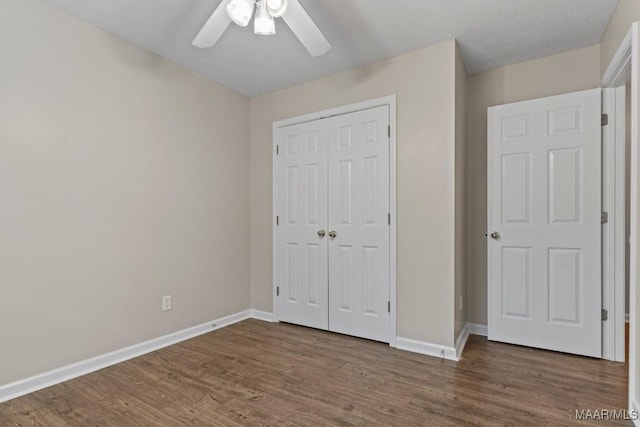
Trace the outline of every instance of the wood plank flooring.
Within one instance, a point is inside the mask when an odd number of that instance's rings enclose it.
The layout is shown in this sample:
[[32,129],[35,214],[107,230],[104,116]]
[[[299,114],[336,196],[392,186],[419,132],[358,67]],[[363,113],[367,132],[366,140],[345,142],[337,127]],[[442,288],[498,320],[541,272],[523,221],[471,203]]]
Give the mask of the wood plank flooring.
[[269,425],[287,426],[352,425],[430,426],[435,425],[603,425],[603,421],[575,421],[576,409],[621,409],[626,407],[627,365],[490,342],[481,337],[471,336],[459,363],[392,349],[383,344],[286,324],[272,324],[254,320],[248,320],[223,329],[0,405],[0,426],[160,426],[197,425],[220,426]]

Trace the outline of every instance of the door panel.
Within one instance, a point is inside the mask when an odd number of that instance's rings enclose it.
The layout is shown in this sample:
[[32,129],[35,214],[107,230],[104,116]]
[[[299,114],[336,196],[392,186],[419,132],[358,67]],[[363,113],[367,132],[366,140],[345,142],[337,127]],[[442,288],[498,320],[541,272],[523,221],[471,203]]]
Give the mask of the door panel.
[[555,248],[549,248],[548,253],[549,279],[549,316],[548,321],[551,322],[580,325],[580,314],[582,310],[580,306],[580,293],[582,282],[580,275],[583,269],[582,264],[582,249]]
[[502,315],[506,317],[514,317],[530,319],[531,289],[531,248],[525,247],[502,247],[502,272],[501,281],[503,292],[502,311]]
[[502,205],[502,214],[503,222],[507,224],[520,223],[525,224],[529,224],[531,220],[531,153],[518,153],[515,154],[503,156],[502,161],[503,186],[502,191],[503,202]]
[[329,240],[329,330],[379,341],[389,342],[389,245],[390,231],[387,217],[389,210],[389,139],[388,135],[389,107],[385,106],[330,118],[329,125],[329,158],[328,171],[329,193],[329,230],[337,233],[336,237]]
[[567,223],[579,224],[581,215],[582,203],[580,184],[582,172],[582,148],[569,148],[571,149],[550,150],[548,154],[549,162],[548,166],[549,198],[548,204],[549,208],[549,218],[551,224],[558,224]]
[[277,228],[277,245],[278,283],[280,290],[278,313],[281,321],[289,322],[322,329],[328,329],[328,272],[327,237],[320,237],[317,231],[326,230],[327,216],[327,124],[317,121],[278,129],[278,143],[281,148],[278,158],[277,175],[280,186],[278,190],[278,200],[279,224]]
[[488,116],[488,230],[498,234],[488,240],[489,339],[596,357],[601,357],[601,161],[600,90],[596,89],[489,108]]

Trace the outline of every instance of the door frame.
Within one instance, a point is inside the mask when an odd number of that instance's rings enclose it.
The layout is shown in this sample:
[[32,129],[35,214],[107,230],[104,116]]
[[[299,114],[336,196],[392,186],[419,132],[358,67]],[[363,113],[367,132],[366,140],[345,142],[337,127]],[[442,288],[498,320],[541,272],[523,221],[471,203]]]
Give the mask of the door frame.
[[397,218],[397,165],[396,134],[397,124],[396,107],[396,94],[307,114],[273,122],[272,153],[272,235],[273,304],[274,321],[279,322],[277,289],[278,275],[277,250],[277,229],[276,218],[278,214],[277,209],[278,192],[277,165],[277,157],[278,129],[289,126],[383,106],[389,106],[389,122],[391,127],[390,138],[390,207],[391,218],[390,231],[390,267],[389,272],[390,296],[390,329],[389,343],[390,347],[396,347],[397,337],[397,329],[396,260]]
[[607,213],[608,221],[602,225],[602,308],[608,311],[608,320],[602,323],[602,358],[613,361],[625,362],[625,257],[626,247],[625,224],[625,152],[626,138],[625,115],[625,87],[602,88],[602,113],[608,115],[608,125],[602,127],[602,211]]
[[[638,145],[639,83],[639,54],[638,23],[634,21],[603,75],[600,86],[604,89],[618,88],[625,85],[631,79],[631,127],[630,214],[630,256],[629,279],[630,294],[629,315],[629,351],[628,408],[631,412],[640,410],[638,402],[636,378],[637,367],[638,343],[636,339],[638,314],[636,304],[638,269],[638,249],[637,245],[640,238],[640,227],[638,227],[638,202],[640,202],[638,176]],[[618,111],[615,100],[604,104],[608,109],[607,113],[611,115],[612,107],[614,113]],[[607,291],[616,290],[615,283],[610,280],[602,282]],[[621,254],[605,252],[603,246],[603,256],[609,257],[624,256],[624,250]],[[616,176],[613,180],[619,179],[620,170],[616,168]],[[615,95],[615,92],[610,91],[608,96]],[[624,317],[624,305],[620,309]],[[619,261],[610,265],[619,266]],[[616,319],[621,316],[616,312]],[[620,141],[616,137],[616,145]],[[614,215],[616,220],[620,215]],[[604,132],[603,139],[605,135],[610,132]],[[624,278],[624,268],[622,272]]]

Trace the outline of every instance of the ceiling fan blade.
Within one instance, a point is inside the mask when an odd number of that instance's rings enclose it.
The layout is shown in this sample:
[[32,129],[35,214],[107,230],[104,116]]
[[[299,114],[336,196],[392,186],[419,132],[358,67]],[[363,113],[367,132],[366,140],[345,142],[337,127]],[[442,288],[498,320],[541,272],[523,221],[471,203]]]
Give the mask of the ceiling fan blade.
[[214,46],[220,38],[231,22],[231,20],[226,12],[226,5],[232,0],[223,0],[214,12],[193,41],[193,45],[194,45],[200,48],[206,48]]
[[313,57],[324,55],[332,47],[306,12],[298,0],[289,0],[288,9],[282,17],[300,41]]

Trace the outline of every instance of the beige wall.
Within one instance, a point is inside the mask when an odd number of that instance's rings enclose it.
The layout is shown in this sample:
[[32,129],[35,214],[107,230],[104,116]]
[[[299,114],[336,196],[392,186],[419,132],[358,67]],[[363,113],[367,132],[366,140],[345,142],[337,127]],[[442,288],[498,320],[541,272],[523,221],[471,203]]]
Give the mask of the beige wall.
[[455,322],[455,339],[459,334],[467,321],[466,311],[467,251],[467,212],[466,205],[467,193],[466,152],[467,148],[466,137],[467,82],[468,78],[465,66],[459,51],[456,45],[455,68],[456,77],[455,84],[455,296],[454,300]]
[[[249,308],[249,169],[249,100],[199,78],[177,66],[61,12],[41,0],[0,0],[0,51],[4,57],[0,73],[0,193],[1,197],[0,282],[0,385]],[[173,311],[161,313],[161,296],[173,295]]]
[[397,165],[398,219],[397,262],[398,334],[403,337],[447,345],[453,345],[454,327],[454,218],[455,96],[455,45],[453,41],[406,54],[368,66],[274,93],[251,99],[251,152],[250,157],[251,191],[251,302],[254,309],[272,311],[272,122],[290,117],[397,93]]
[[630,28],[631,24],[636,21],[640,20],[640,0],[619,0],[618,5],[608,25],[601,41],[600,63],[601,73],[604,73],[620,44]]
[[600,78],[599,66],[600,62],[599,45],[594,46],[535,60],[508,66],[468,77],[467,137],[468,149],[467,153],[468,195],[467,205],[468,219],[467,286],[468,318],[471,323],[487,324],[487,253],[486,249],[487,197],[487,108],[491,106],[598,87]]

